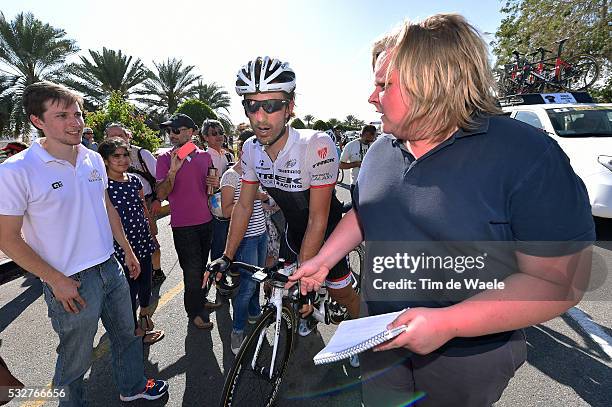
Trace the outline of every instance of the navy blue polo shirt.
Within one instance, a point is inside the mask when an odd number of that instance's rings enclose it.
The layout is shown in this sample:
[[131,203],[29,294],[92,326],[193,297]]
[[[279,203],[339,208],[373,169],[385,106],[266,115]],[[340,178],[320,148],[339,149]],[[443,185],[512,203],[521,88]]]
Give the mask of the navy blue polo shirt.
[[[353,197],[353,203],[363,230],[366,246],[371,242],[489,241],[540,242],[576,242],[574,244],[555,247],[556,252],[550,252],[550,248],[528,245],[523,251],[533,255],[552,256],[572,253],[590,244],[596,238],[588,196],[583,182],[573,171],[568,158],[554,140],[534,127],[504,116],[478,117],[476,129],[470,131],[461,129],[435,148],[417,159],[408,151],[403,142],[390,136],[381,137],[371,147],[363,162]],[[407,306],[421,306],[440,307],[450,305],[446,299],[434,300],[425,304],[411,302],[411,298],[401,301],[367,301],[369,314],[377,314],[399,310]],[[460,337],[450,342],[462,342]],[[365,277],[372,271],[365,269]],[[494,336],[494,340],[504,340]]]

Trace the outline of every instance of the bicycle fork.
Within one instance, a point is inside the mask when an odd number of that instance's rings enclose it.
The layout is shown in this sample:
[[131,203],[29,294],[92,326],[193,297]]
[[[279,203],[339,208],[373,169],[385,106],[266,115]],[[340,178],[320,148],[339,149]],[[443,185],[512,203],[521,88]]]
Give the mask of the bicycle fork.
[[[277,287],[273,287],[270,302],[275,306],[276,314],[275,333],[274,331],[273,351],[269,371],[269,378],[272,379],[280,334],[280,328],[282,320],[282,307],[283,289]],[[257,344],[251,364],[251,368],[255,370],[256,363],[266,332],[264,329],[260,333]],[[264,374],[265,367],[262,366],[262,370],[260,373]]]

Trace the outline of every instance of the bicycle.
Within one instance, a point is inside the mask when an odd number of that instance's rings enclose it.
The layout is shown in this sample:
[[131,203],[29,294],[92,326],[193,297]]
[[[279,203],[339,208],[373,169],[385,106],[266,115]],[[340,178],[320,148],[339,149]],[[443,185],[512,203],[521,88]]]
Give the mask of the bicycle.
[[597,81],[599,74],[599,67],[596,60],[592,57],[588,55],[576,55],[565,60],[561,57],[564,44],[570,38],[565,38],[555,42],[558,44],[557,55],[553,58],[546,58],[546,54],[553,52],[540,47],[530,55],[534,57],[539,54],[540,56],[539,60],[528,64],[528,71],[527,80],[528,86],[531,91],[544,91],[550,88],[554,90],[579,91],[584,90]]
[[[276,398],[292,352],[298,326],[300,301],[299,289],[296,285],[288,290],[283,287],[296,268],[295,264],[287,266],[280,262],[271,268],[264,268],[235,261],[231,267],[240,267],[253,273],[253,278],[260,283],[267,282],[272,288],[262,312],[253,329],[245,338],[224,383],[220,406],[271,406]],[[317,321],[328,324],[333,322],[333,302],[325,291],[319,303],[315,302],[313,316]],[[349,263],[353,277],[354,287],[359,290],[361,270],[363,263],[363,248],[361,244],[347,255],[349,261],[358,262],[358,270],[352,267],[353,263]],[[340,305],[339,312],[335,313],[336,317],[346,318],[346,312]]]
[[[498,85],[502,96],[517,94],[544,92],[548,90],[558,91],[559,90],[572,92],[585,90],[596,82],[599,76],[599,66],[596,60],[588,55],[578,55],[570,57],[565,60],[561,57],[564,45],[568,38],[557,41],[558,46],[557,53],[554,58],[546,58],[546,54],[552,52],[541,47],[526,56],[532,56],[532,61],[522,58],[520,53],[516,50],[512,52],[514,63],[504,65],[504,69],[496,72],[498,79]],[[540,57],[538,61],[533,60],[538,53]]]

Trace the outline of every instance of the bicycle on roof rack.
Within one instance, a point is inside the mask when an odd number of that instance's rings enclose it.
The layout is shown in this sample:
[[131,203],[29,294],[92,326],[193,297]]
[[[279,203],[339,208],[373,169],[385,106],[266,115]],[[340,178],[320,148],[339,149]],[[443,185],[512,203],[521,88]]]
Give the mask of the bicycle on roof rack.
[[[283,288],[289,277],[296,269],[296,264],[286,265],[282,260],[276,265],[267,269],[240,262],[233,262],[231,267],[240,267],[252,273],[255,280],[271,285],[271,292],[267,295],[266,302],[262,309],[262,313],[251,332],[246,336],[230,370],[226,377],[220,402],[220,406],[271,406],[276,398],[292,352],[299,319],[299,309],[302,305],[297,284],[289,289]],[[314,310],[312,317],[319,322],[328,324],[332,323],[337,324],[349,317],[346,309],[331,299],[323,286],[313,304]],[[347,258],[353,278],[353,288],[359,293],[364,256],[363,246],[359,245],[348,254]]]
[[[546,54],[552,52],[541,47],[532,53],[526,54],[533,60],[529,61],[517,51],[513,51],[513,63],[504,65],[504,69],[496,73],[500,92],[502,96],[530,93],[539,93],[549,91],[567,91],[571,92],[582,91],[593,85],[599,77],[599,66],[595,58],[589,55],[582,54],[563,59],[562,55],[564,44],[570,38],[565,38],[556,42],[558,46],[556,57],[546,59]],[[539,54],[539,59],[535,59]]]

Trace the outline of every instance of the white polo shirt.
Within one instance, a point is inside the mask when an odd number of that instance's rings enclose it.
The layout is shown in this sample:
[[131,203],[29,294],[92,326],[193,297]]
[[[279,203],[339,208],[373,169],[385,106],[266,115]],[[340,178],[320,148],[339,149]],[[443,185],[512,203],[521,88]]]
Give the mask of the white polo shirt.
[[[369,145],[361,143],[361,140],[358,138],[346,144],[344,148],[341,153],[340,162],[350,163],[351,162],[362,161],[369,147]],[[355,184],[357,180],[360,168],[361,167],[352,167],[351,172],[352,184]]]
[[212,148],[206,148],[206,152],[210,154],[214,166],[218,171],[218,176],[221,177],[230,166],[230,162],[226,153],[229,153],[222,148],[221,153],[216,150]]
[[105,261],[114,253],[112,233],[105,204],[105,193],[108,183],[105,167],[101,155],[81,145],[78,146],[78,154],[75,168],[69,162],[52,157],[42,146],[44,138],[33,143],[31,147],[7,159],[0,167],[0,214],[4,215],[23,216],[22,232],[26,241],[39,256],[53,267],[65,275],[69,276]]

